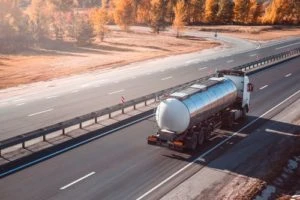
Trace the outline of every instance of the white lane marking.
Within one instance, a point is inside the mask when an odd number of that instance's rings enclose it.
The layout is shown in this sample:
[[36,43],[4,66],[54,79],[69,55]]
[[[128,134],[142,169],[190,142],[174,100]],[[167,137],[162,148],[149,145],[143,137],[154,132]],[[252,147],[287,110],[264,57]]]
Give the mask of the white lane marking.
[[285,77],[288,77],[292,75],[292,73],[288,73],[290,74],[286,74]]
[[266,128],[268,129],[265,129],[266,132],[274,133],[288,136],[297,137],[297,135],[291,133],[279,131],[278,130],[270,129]]
[[292,46],[299,44],[300,44],[300,42],[296,43],[295,43],[287,45],[280,47],[276,48],[276,50],[280,50],[280,49]]
[[203,68],[198,68],[198,71],[200,71],[208,68],[206,67],[201,67]]
[[22,98],[20,99],[13,100],[13,102],[18,102],[26,100]]
[[49,96],[45,98],[47,99],[57,98],[59,96],[56,95],[52,95],[54,96]]
[[233,60],[228,60],[227,63],[231,63],[235,61]]
[[185,62],[187,64],[196,63],[200,60],[198,59],[192,59],[194,60],[190,60]]
[[118,93],[125,91],[124,89],[120,89],[122,90],[115,91],[108,93],[110,95]]
[[18,103],[20,104],[16,104],[16,106],[21,106],[25,104],[26,103]]
[[70,93],[78,93],[79,91],[80,90],[75,90]]
[[248,56],[253,57],[257,55],[258,54],[252,54]]
[[163,81],[174,78],[171,76],[167,76],[169,77],[165,77],[161,79]]
[[85,88],[90,86],[90,83],[85,84],[81,85],[81,88]]
[[70,183],[60,188],[60,190],[63,190],[81,181],[95,174],[95,172],[92,172],[88,174]]
[[23,169],[27,167],[40,162],[57,155],[70,150],[94,140],[102,137],[107,135],[124,128],[134,124],[142,121],[149,118],[154,116],[154,113],[151,114],[146,116],[138,119],[132,122],[125,124],[114,129],[112,129],[106,132],[88,139],[75,144],[67,147],[65,148],[37,159],[28,163],[22,165],[0,174],[0,178],[2,178],[2,177],[15,172],[19,170]]
[[53,111],[52,107],[51,109],[46,110],[34,113],[28,115],[28,117],[30,117],[41,114],[48,112]]
[[265,85],[261,87],[258,89],[262,90],[266,88],[267,87],[269,86],[267,85]]
[[183,167],[161,182],[145,193],[141,196],[136,199],[136,200],[140,200],[147,196],[154,191],[179,174],[190,166],[198,161],[202,161],[204,158],[204,156],[206,156],[219,147],[228,141],[240,132],[247,128],[253,124],[261,118],[262,118],[269,113],[299,93],[300,93],[300,90],[299,90],[293,94],[270,109],[261,115],[257,118],[247,124],[229,137],[219,143],[211,149],[210,149],[202,154],[191,162]]

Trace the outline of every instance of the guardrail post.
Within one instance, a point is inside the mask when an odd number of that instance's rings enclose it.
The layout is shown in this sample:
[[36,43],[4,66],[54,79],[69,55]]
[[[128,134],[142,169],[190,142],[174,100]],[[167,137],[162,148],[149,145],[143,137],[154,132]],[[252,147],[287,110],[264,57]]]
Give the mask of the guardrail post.
[[62,129],[62,134],[65,135],[65,128]]
[[46,141],[46,135],[43,135],[43,141]]
[[80,121],[79,128],[82,129],[82,123]]
[[122,114],[124,114],[124,106],[122,109]]
[[109,119],[113,118],[111,117],[111,113],[109,113]]
[[97,117],[95,117],[94,121],[95,119],[95,123],[98,123]]
[[133,105],[134,110],[136,110],[136,104]]
[[25,142],[26,141],[22,142],[22,148],[26,149],[25,148]]

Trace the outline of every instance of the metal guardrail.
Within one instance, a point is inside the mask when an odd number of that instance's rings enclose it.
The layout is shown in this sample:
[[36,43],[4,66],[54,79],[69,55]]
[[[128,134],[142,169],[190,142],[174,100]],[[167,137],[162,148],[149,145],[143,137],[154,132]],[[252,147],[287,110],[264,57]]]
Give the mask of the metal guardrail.
[[[23,149],[27,146],[25,143],[36,138],[43,137],[44,142],[47,140],[46,136],[57,131],[61,131],[61,134],[66,134],[66,129],[75,125],[79,125],[79,128],[82,128],[82,124],[87,121],[94,120],[96,124],[98,122],[98,118],[103,116],[108,115],[108,118],[111,118],[111,114],[118,111],[125,113],[125,109],[128,108],[133,107],[134,110],[136,110],[136,105],[144,103],[145,107],[150,100],[157,102],[161,98],[183,87],[197,83],[207,79],[214,76],[214,74],[195,80],[173,87],[163,90],[135,99],[129,101],[124,103],[102,109],[94,112],[52,125],[10,138],[2,141],[0,141],[0,157],[1,155],[1,150],[17,145],[22,144]],[[300,47],[289,51],[272,56],[266,57],[262,59],[233,68],[233,70],[240,70],[245,72],[249,71],[258,70],[292,58],[296,57],[300,55]]]

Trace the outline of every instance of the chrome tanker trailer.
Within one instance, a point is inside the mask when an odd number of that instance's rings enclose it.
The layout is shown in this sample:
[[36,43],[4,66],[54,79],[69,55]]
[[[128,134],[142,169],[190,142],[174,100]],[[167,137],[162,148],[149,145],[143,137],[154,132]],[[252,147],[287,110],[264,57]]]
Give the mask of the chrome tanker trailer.
[[224,126],[231,127],[234,121],[240,118],[245,118],[246,114],[249,110],[250,93],[253,89],[253,85],[249,83],[249,79],[244,72],[238,71],[224,70],[218,72],[216,77],[209,78],[208,80],[189,86],[173,93],[167,98],[161,101],[156,110],[156,121],[159,129],[157,133],[148,137],[148,144],[167,144],[169,147],[177,149],[190,149],[194,150],[212,135],[214,129]]

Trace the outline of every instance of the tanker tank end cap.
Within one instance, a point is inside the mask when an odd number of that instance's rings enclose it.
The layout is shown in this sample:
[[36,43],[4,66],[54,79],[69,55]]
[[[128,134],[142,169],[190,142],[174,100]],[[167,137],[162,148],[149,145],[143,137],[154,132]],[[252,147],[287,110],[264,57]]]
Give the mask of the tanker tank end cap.
[[165,129],[174,132],[178,134],[183,132],[188,128],[190,121],[190,115],[189,111],[185,105],[180,101],[178,99],[172,98],[168,98],[160,103],[157,108],[156,113],[156,120],[158,125],[160,129],[161,130]]

